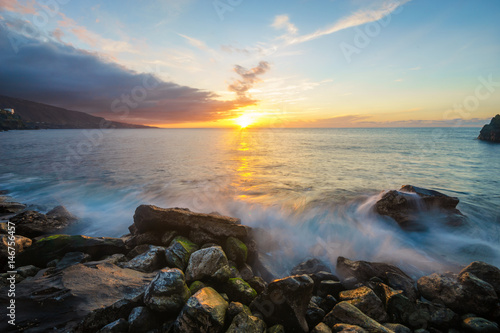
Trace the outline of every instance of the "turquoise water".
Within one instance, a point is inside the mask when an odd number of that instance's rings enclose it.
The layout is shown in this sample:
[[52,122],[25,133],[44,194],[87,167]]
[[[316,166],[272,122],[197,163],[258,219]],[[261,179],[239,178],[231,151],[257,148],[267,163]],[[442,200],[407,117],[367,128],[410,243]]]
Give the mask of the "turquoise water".
[[[231,130],[201,129],[150,130],[66,130],[14,131],[1,133],[0,188],[8,190],[13,197],[45,211],[61,203],[83,219],[71,232],[92,235],[121,236],[132,222],[133,213],[138,204],[149,203],[164,207],[184,207],[203,212],[217,212],[241,218],[243,223],[268,230],[261,240],[263,248],[272,251],[283,270],[302,258],[316,254],[333,265],[338,254],[357,259],[389,261],[403,265],[417,274],[437,269],[454,269],[475,259],[484,260],[500,266],[500,200],[499,187],[500,146],[476,140],[479,128],[406,128],[402,129],[293,129]],[[432,222],[434,217],[428,216],[425,222],[430,226],[427,232],[404,232],[388,220],[373,214],[372,205],[384,190],[398,189],[405,183],[440,191],[460,199],[459,209],[469,217],[470,224],[459,228],[448,228]]]

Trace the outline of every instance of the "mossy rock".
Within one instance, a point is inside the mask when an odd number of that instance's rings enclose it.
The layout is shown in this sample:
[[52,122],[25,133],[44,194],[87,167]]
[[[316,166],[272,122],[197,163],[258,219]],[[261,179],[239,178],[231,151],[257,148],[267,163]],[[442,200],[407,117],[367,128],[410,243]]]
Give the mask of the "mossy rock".
[[165,252],[166,261],[168,266],[178,268],[184,271],[186,268],[190,257],[192,253],[198,250],[198,246],[187,238],[180,236],[174,238]]
[[206,284],[200,281],[193,281],[189,287],[189,289],[192,295],[196,293],[198,291],[207,286]]
[[240,302],[244,304],[249,304],[257,296],[257,292],[246,282],[240,278],[230,278],[224,286],[224,290],[232,301]]
[[237,238],[233,237],[228,237],[225,243],[225,252],[229,260],[234,261],[238,266],[246,262],[248,255],[248,249],[245,243]]
[[96,237],[91,237],[80,235],[52,235],[39,240],[29,248],[18,255],[17,264],[22,265],[27,265],[31,264],[40,267],[45,267],[47,263],[55,259],[59,259],[69,252],[82,252],[90,255],[94,259],[98,259],[104,256],[119,253],[125,253],[126,249],[123,240],[118,238]]

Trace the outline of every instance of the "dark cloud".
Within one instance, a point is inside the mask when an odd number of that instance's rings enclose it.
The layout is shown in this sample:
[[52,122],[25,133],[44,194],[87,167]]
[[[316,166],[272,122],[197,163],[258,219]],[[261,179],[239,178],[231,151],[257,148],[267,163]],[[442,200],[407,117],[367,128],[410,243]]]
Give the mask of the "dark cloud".
[[[9,25],[0,22],[0,95],[4,95],[31,100],[107,117],[111,119],[134,123],[145,123],[152,124],[207,121],[226,118],[231,115],[231,111],[242,104],[242,101],[219,101],[215,93],[163,81],[153,74],[137,73],[100,56],[57,41],[58,32],[48,36],[26,37],[15,31],[22,31],[14,28],[17,23],[12,21]],[[246,80],[251,81],[251,72]]]
[[234,70],[239,76],[240,74],[241,79],[236,80],[231,83],[228,88],[231,91],[236,93],[239,101],[252,102],[253,100],[249,97],[248,92],[254,85],[256,83],[260,81],[259,76],[267,72],[270,68],[269,63],[265,61],[261,61],[257,66],[248,70],[243,67],[239,65],[235,65]]

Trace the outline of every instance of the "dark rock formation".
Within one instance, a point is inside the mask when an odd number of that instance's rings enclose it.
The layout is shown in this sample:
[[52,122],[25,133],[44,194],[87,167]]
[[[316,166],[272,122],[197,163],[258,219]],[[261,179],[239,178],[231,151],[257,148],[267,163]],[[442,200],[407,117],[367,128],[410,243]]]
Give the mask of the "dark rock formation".
[[191,256],[186,271],[186,278],[188,281],[201,280],[209,280],[223,282],[227,281],[231,275],[227,257],[220,246],[213,246],[196,251]]
[[235,316],[230,325],[226,333],[237,333],[241,332],[258,333],[266,333],[266,325],[264,321],[259,318],[245,312],[241,312]]
[[144,297],[144,303],[153,310],[160,312],[165,312],[178,313],[182,308],[191,295],[191,294],[185,282],[185,277],[183,272],[176,268],[171,269],[164,269],[160,271],[146,289]]
[[490,124],[484,125],[479,134],[478,139],[480,140],[494,142],[500,142],[500,115],[496,115],[496,116],[492,118]]
[[171,267],[176,267],[182,270],[184,270],[188,264],[191,254],[198,250],[198,246],[186,238],[181,236],[177,236],[171,241],[170,245],[165,252],[165,256],[167,264]]
[[467,272],[474,275],[480,279],[490,284],[491,284],[498,296],[500,296],[500,269],[496,267],[480,261],[477,261],[470,264],[461,271],[459,275],[465,274]]
[[68,226],[73,220],[67,219],[62,219],[60,220],[35,211],[25,211],[9,219],[11,222],[15,223],[16,229],[16,233],[30,238],[34,238],[43,235],[55,233],[59,232]]
[[387,314],[384,308],[384,304],[370,288],[366,287],[361,287],[353,290],[343,291],[339,294],[339,301],[346,301],[351,304],[355,306],[365,314],[379,322],[383,322],[387,321]]
[[353,305],[347,302],[340,302],[335,306],[331,312],[326,315],[324,321],[327,325],[331,327],[337,324],[344,324],[355,325],[361,327],[369,332],[380,333],[394,333],[382,325],[365,314]]
[[316,258],[312,258],[305,261],[297,265],[291,270],[290,275],[291,275],[314,274],[322,271],[325,272],[331,272],[330,268],[324,263],[320,260]]
[[392,190],[385,193],[380,200],[375,203],[375,210],[378,214],[391,217],[404,229],[417,231],[425,229],[425,226],[419,223],[420,215],[425,212],[432,211],[434,216],[438,219],[443,221],[446,225],[457,226],[464,224],[466,222],[466,218],[456,207],[460,200],[455,197],[451,197],[436,191],[421,188],[410,185],[404,185],[398,191]]

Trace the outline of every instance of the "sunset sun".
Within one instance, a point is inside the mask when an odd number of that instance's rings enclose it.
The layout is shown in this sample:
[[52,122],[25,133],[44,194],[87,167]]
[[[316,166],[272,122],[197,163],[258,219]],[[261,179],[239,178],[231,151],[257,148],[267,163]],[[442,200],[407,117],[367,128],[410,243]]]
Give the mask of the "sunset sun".
[[245,114],[235,119],[235,123],[241,128],[245,128],[252,124],[256,122],[255,116],[249,114]]

